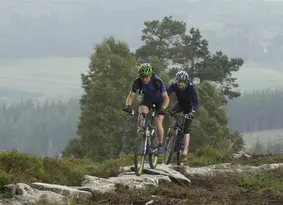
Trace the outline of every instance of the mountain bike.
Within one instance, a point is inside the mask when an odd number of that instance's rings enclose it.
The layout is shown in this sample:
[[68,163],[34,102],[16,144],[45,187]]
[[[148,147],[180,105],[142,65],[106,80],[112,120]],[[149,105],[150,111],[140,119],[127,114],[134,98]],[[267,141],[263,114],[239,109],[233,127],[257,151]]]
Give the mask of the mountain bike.
[[[182,113],[176,113],[171,116],[172,120],[172,123],[168,130],[165,140],[165,147],[163,159],[164,163],[168,165],[170,162],[174,153],[176,152],[177,156],[177,165],[181,165],[181,153],[184,147],[183,138],[184,134],[183,129],[185,121],[186,120],[193,120],[193,116],[189,114],[187,114],[180,112]],[[177,120],[180,116],[181,120]]]
[[[143,173],[144,166],[146,158],[148,155],[149,164],[152,169],[155,169],[158,163],[157,148],[157,147],[152,145],[155,141],[156,140],[155,131],[154,120],[156,112],[155,105],[153,105],[153,110],[152,108],[151,114],[139,113],[138,111],[132,110],[132,113],[129,113],[130,115],[135,116],[141,114],[142,114],[143,118],[141,123],[141,127],[137,130],[137,137],[135,142],[134,151],[134,165],[135,173],[138,177],[139,176]],[[139,161],[139,157],[140,155],[141,159]]]

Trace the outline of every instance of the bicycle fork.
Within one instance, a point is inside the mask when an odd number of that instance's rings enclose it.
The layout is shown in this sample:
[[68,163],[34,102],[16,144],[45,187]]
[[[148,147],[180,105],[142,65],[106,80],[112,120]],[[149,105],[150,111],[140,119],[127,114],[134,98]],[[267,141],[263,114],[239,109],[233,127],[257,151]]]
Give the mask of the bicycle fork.
[[146,154],[151,154],[157,152],[157,149],[152,150],[152,141],[154,134],[155,130],[153,129],[147,129],[146,134],[146,144],[145,142],[146,148]]

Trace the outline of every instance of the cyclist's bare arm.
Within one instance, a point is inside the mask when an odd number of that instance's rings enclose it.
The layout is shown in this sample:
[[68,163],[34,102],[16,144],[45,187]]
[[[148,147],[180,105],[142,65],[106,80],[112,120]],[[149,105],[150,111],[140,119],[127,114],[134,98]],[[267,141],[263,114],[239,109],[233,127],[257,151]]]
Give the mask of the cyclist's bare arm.
[[163,99],[162,108],[165,109],[168,107],[170,99],[169,101],[169,98],[166,88],[165,84],[162,82],[161,93],[161,95]]
[[136,93],[135,93],[131,91],[130,91],[126,99],[126,104],[127,106],[131,106],[132,104],[133,98],[135,97]]
[[139,89],[138,82],[138,77],[132,84],[131,89],[126,99],[126,106],[131,106],[132,104],[132,102],[135,96],[138,89]]
[[162,95],[163,99],[162,108],[165,109],[168,107],[169,103],[170,99],[169,101],[169,97],[167,93],[168,92],[163,92]]

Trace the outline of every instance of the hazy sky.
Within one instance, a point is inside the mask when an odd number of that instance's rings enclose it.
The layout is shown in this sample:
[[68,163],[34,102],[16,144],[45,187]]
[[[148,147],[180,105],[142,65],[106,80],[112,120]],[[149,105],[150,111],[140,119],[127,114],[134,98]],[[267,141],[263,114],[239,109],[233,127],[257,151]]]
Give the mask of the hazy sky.
[[220,0],[201,0],[197,1],[179,0],[85,0],[1,0],[0,11],[0,57],[56,57],[60,56],[71,57],[80,57],[87,56],[92,50],[93,44],[99,42],[105,36],[113,35],[119,39],[127,41],[132,49],[137,49],[141,44],[140,36],[144,21],[148,20],[159,19],[167,15],[172,15],[174,19],[186,21],[188,28],[195,27],[200,28],[202,34],[210,43],[211,49],[222,49],[230,55],[236,55],[248,59],[257,58],[246,52],[247,48],[243,48],[239,51],[238,44],[249,45],[252,52],[257,52],[259,48],[263,53],[263,46],[270,44],[272,38],[282,33],[283,23],[283,6],[281,2],[269,2],[258,0],[243,1],[239,0],[224,1]]
[[63,85],[76,84],[76,88],[62,87],[61,92],[66,92],[66,88],[70,94],[80,87],[80,73],[87,69],[89,55],[93,50],[94,44],[100,42],[104,36],[114,35],[117,39],[126,40],[132,50],[137,49],[141,44],[141,32],[144,21],[160,19],[171,14],[174,19],[185,21],[189,30],[192,27],[199,28],[204,38],[208,39],[211,51],[221,49],[230,57],[243,57],[246,63],[237,74],[242,89],[266,88],[282,86],[283,75],[282,71],[283,41],[283,2],[270,2],[259,0],[231,0],[227,1],[219,0],[201,0],[197,1],[181,0],[79,0],[1,0],[0,9],[0,67],[2,80],[0,86],[8,86],[16,89],[23,88],[30,90],[43,89],[45,93],[49,93],[52,85],[47,88],[44,80],[60,82],[64,81]]

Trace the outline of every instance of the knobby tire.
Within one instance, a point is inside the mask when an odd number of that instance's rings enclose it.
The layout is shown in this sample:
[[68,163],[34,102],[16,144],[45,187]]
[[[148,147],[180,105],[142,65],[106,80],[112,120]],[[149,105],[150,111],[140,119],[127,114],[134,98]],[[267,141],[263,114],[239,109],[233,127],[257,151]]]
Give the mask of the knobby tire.
[[[146,155],[146,151],[147,147],[145,144],[146,142],[146,138],[144,133],[138,133],[135,144],[134,158],[134,162],[135,174],[138,176],[142,175],[144,167]],[[141,154],[141,161],[139,162],[138,158],[140,155]],[[141,149],[143,152],[141,153]]]
[[168,133],[166,137],[166,142],[164,156],[164,161],[167,166],[169,164],[171,160],[175,150],[176,140],[176,131],[173,129],[171,127],[169,131],[168,129]]
[[177,165],[180,166],[181,164],[181,159],[182,161],[181,156],[181,152],[182,151],[178,150],[176,156],[177,154]]
[[[151,152],[149,154],[149,164],[152,169],[155,169],[158,163],[158,156],[157,156]],[[152,145],[155,144],[156,136],[154,135],[155,136],[151,136],[150,140],[151,140],[151,147],[148,148],[151,149],[152,149],[153,146]]]

